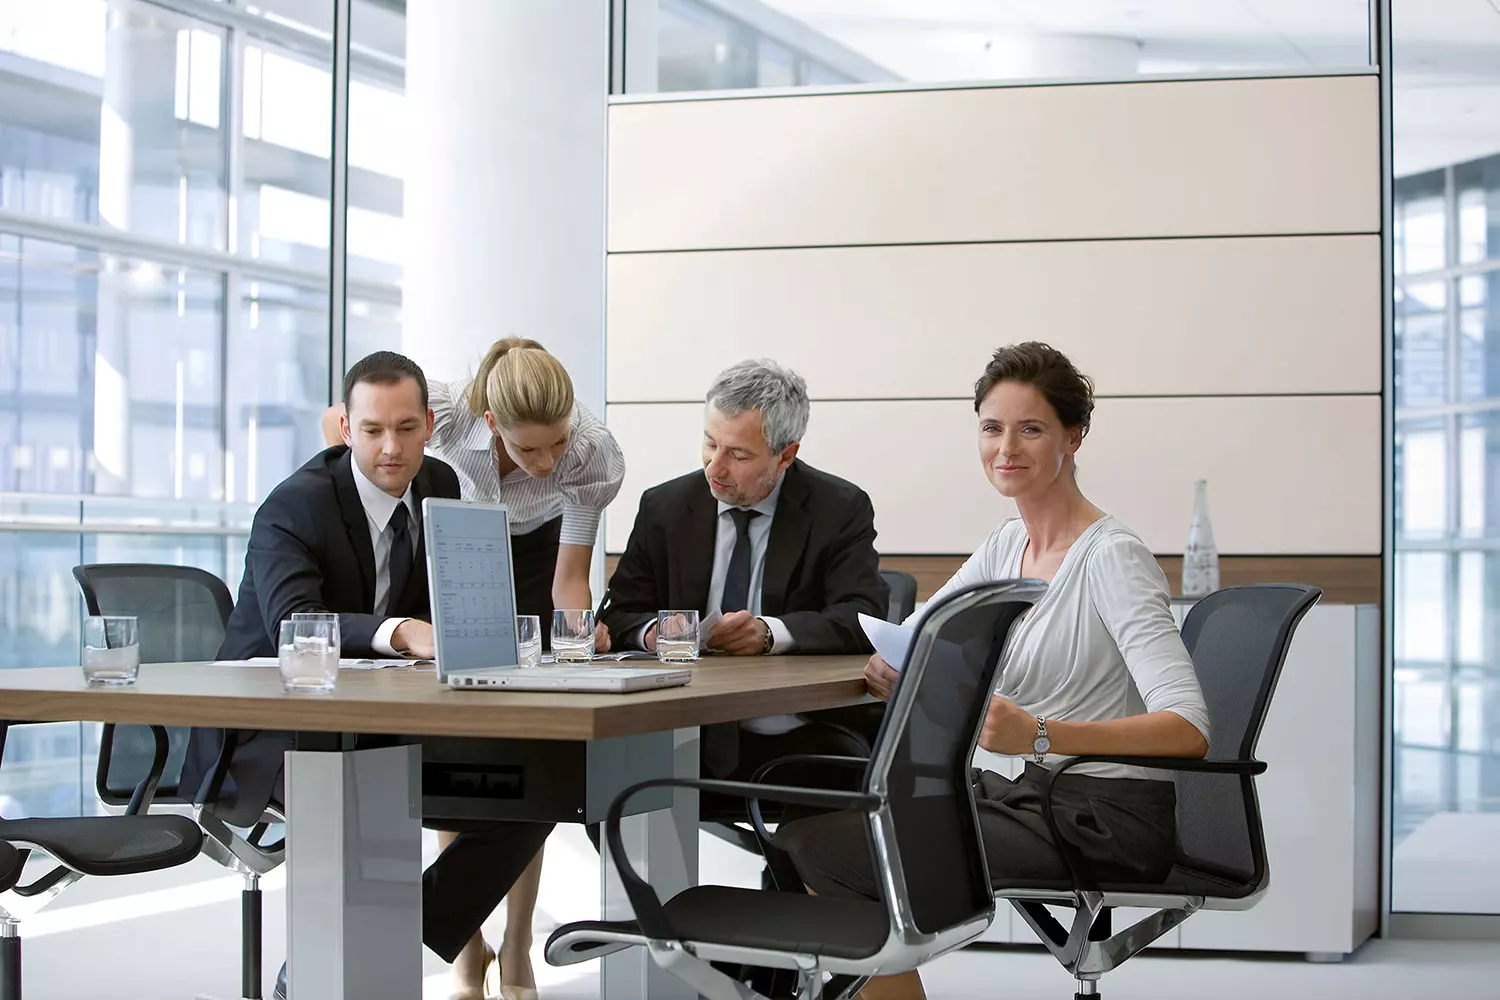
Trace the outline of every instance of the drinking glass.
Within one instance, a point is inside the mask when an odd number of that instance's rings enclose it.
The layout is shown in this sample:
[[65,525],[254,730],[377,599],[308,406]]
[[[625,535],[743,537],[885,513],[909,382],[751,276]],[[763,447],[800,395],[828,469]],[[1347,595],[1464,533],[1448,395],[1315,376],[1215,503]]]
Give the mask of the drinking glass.
[[332,612],[296,612],[291,615],[290,620],[298,622],[323,623],[329,627],[333,645],[337,648],[337,655],[341,655],[341,632],[339,614]]
[[551,644],[556,663],[575,662],[587,662],[593,658],[595,651],[595,628],[593,611],[589,609],[559,609],[554,612],[552,627]]
[[132,616],[91,616],[85,619],[81,663],[86,684],[98,686],[128,686],[136,683],[140,662],[140,650],[137,618]]
[[337,680],[340,652],[338,621],[321,620],[316,616],[295,615],[281,624],[278,647],[278,666],[284,691],[329,693],[334,690]]
[[696,662],[699,658],[699,613],[695,610],[665,610],[658,613],[656,643],[656,649],[659,661],[665,663]]
[[516,637],[518,657],[518,666],[522,668],[534,668],[540,666],[542,653],[541,628],[539,615],[517,615],[516,620]]

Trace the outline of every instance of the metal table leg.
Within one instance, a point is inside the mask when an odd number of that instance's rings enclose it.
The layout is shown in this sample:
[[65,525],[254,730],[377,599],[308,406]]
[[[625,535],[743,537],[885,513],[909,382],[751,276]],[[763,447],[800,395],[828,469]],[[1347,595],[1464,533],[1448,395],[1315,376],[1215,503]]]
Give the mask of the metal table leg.
[[[698,882],[698,792],[690,789],[673,789],[673,807],[623,818],[621,832],[631,864],[664,900]],[[600,983],[600,1000],[696,1000],[696,993],[682,981],[658,968],[644,948],[631,948],[603,958]],[[601,870],[604,919],[633,919],[633,911],[608,854],[607,843],[601,845]],[[699,732],[697,727],[675,730],[673,743],[674,777],[697,777],[699,773]]]
[[286,758],[288,995],[296,1000],[411,1000],[422,994],[420,746],[337,752],[292,751]]

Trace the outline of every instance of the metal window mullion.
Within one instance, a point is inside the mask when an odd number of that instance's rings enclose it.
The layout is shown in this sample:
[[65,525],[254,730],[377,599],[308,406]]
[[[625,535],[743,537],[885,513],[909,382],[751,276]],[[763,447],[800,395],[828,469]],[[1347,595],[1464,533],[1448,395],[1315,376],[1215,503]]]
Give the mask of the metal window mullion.
[[347,283],[348,138],[350,32],[351,0],[333,0],[334,36],[332,73],[333,99],[331,158],[329,269],[329,403],[341,398],[346,356]]
[[[228,193],[225,203],[225,249],[231,255],[237,255],[239,250],[240,207],[244,188],[244,168],[245,150],[243,121],[244,99],[245,35],[238,27],[227,28],[225,68],[224,105],[220,119],[226,130],[225,157],[225,180]],[[222,484],[225,502],[234,501],[228,489],[235,480],[231,451],[233,414],[231,409],[230,354],[243,334],[243,276],[236,266],[224,271],[223,296],[223,349],[221,353],[221,379],[223,407],[221,425]]]

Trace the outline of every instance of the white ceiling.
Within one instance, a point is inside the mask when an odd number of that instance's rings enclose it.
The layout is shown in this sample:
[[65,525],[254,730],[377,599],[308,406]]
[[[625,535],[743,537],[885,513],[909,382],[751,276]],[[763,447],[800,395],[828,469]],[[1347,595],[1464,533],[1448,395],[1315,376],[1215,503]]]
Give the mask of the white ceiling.
[[[909,80],[942,80],[1224,70],[1340,68],[1369,62],[1369,13],[1366,0],[764,0],[769,5]],[[1396,173],[1402,175],[1500,150],[1500,0],[1393,0],[1395,84],[1394,118]]]

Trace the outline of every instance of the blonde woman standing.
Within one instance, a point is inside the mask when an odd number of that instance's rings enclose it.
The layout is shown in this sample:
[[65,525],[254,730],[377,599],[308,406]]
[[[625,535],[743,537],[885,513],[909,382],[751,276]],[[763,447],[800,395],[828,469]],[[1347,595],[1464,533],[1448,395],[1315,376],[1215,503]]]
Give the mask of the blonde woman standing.
[[[431,384],[430,404],[436,421],[429,447],[458,473],[463,499],[506,504],[510,516],[517,613],[540,616],[544,644],[550,645],[550,624],[554,608],[593,608],[588,573],[602,512],[618,493],[626,469],[620,447],[602,421],[575,398],[572,381],[563,365],[534,339],[508,338],[496,342],[485,354],[473,379]],[[459,1000],[481,999],[488,963],[498,957],[504,1000],[533,1000],[536,996],[529,955],[532,917],[539,885],[542,859],[541,850],[507,896],[507,930],[497,957],[477,934],[453,963]],[[609,650],[610,634],[601,624],[595,631],[600,652]],[[445,849],[454,835],[439,833],[440,842]]]

